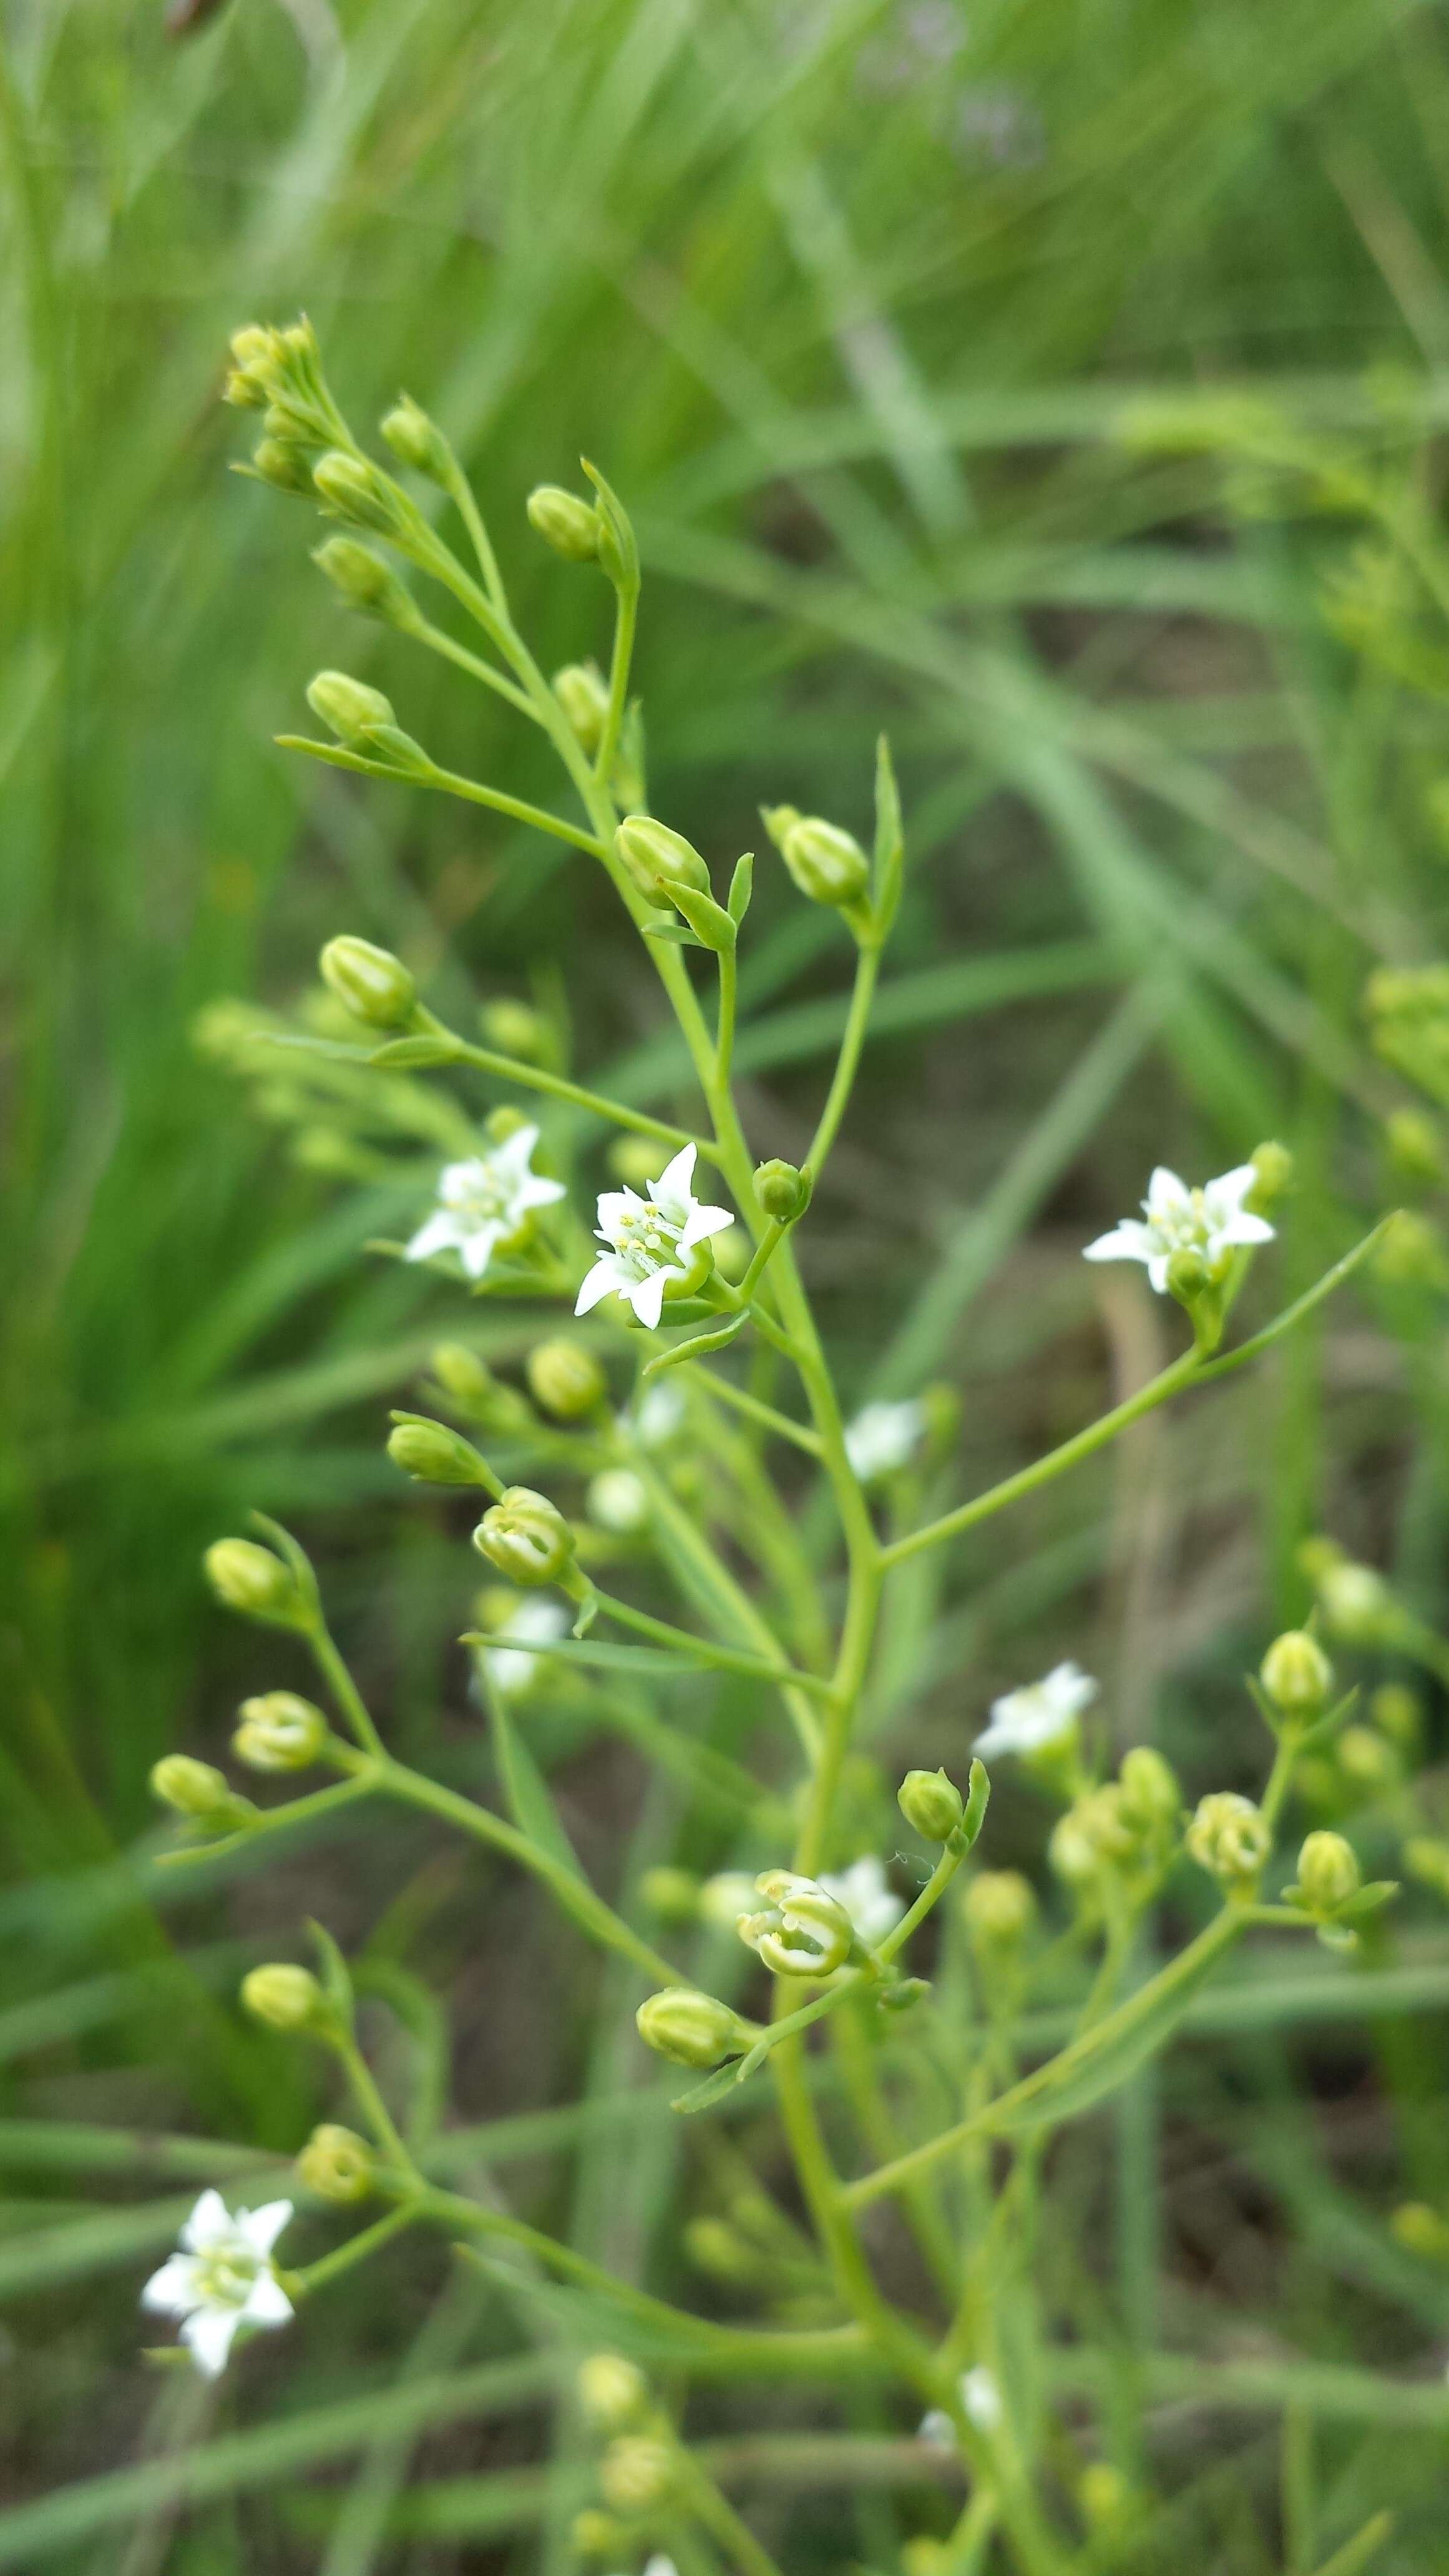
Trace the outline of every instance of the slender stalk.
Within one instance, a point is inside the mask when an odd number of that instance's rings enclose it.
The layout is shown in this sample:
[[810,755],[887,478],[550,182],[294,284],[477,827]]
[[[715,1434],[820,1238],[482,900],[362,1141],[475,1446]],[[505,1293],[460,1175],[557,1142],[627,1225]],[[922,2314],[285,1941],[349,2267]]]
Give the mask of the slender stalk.
[[316,1624],[309,1630],[307,1641],[314,1659],[358,1744],[371,1756],[384,1756],[384,1749],[381,1737],[341,1654],[319,1614]]
[[[745,1652],[658,1619],[596,1588],[594,1595],[603,1614],[667,1647],[672,1652],[687,1652],[699,1665],[775,1681],[794,1690],[822,1697],[830,1695],[831,1684],[822,1677],[790,1666],[783,1658]],[[548,1652],[546,1646],[535,1651]]]
[[620,1127],[667,1144],[675,1151],[692,1144],[699,1154],[712,1161],[718,1160],[717,1149],[710,1139],[613,1100],[552,1071],[476,1045],[449,1032],[459,1060],[496,1077],[569,1104]]
[[830,1088],[805,1159],[805,1166],[817,1180],[831,1149],[850,1098],[866,1033],[880,965],[880,948],[873,945],[860,950],[846,1024]]
[[283,2288],[292,2296],[310,2294],[334,2280],[381,2248],[385,2243],[419,2222],[422,2213],[415,2199],[400,2203],[383,2217],[307,2267],[281,2274]]
[[626,709],[638,605],[638,590],[630,585],[616,594],[616,618],[608,703],[594,767],[594,779],[605,792],[609,790]]
[[512,705],[532,722],[538,722],[537,713],[525,692],[481,658],[420,614],[418,621],[403,631],[442,657],[446,658]]

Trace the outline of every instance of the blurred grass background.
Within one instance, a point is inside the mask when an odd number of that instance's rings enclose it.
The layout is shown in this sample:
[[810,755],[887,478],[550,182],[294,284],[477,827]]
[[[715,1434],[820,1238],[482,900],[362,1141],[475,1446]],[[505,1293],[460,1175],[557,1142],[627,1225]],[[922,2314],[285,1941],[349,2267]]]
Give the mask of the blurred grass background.
[[[312,2069],[237,2024],[233,1978],[309,1910],[451,1993],[462,2112],[473,2122],[619,2086],[627,2005],[519,1891],[396,1825],[200,1899],[124,1861],[155,1843],[145,1775],[174,1746],[215,1755],[238,1691],[295,1677],[206,1607],[197,1556],[252,1503],[295,1521],[318,1552],[341,1629],[416,1757],[467,1734],[449,1639],[469,1583],[448,1523],[396,1490],[378,1431],[453,1309],[435,1284],[366,1261],[380,1201],[297,1160],[192,1043],[196,1013],[222,994],[288,1002],[333,930],[378,937],[432,975],[444,1009],[565,975],[580,1058],[669,1096],[651,995],[599,883],[525,837],[386,788],[363,798],[272,750],[320,663],[364,671],[431,748],[527,796],[546,783],[501,717],[344,615],[307,560],[311,515],[225,473],[238,426],[216,403],[228,330],[307,308],[359,428],[406,383],[444,422],[471,467],[544,667],[605,646],[602,603],[528,537],[523,495],[593,454],[637,515],[648,575],[641,656],[655,807],[715,854],[749,845],[762,797],[864,824],[874,732],[889,728],[908,799],[914,871],[854,1121],[811,1219],[810,1269],[852,1398],[949,1377],[963,1393],[965,1474],[983,1483],[1149,1370],[1170,1320],[1080,1270],[1079,1243],[1135,1200],[1152,1159],[1217,1170],[1277,1133],[1299,1158],[1280,1278],[1301,1288],[1384,1203],[1376,1132],[1387,1099],[1359,1018],[1366,970],[1436,954],[1444,917],[1438,714],[1325,635],[1317,595],[1341,529],[1225,514],[1213,463],[1135,453],[1114,432],[1141,393],[1252,386],[1313,427],[1379,440],[1396,401],[1431,426],[1449,401],[1449,29],[1411,0],[982,0],[372,0],[236,0],[180,34],[122,0],[7,0],[0,71],[0,771],[4,787],[3,1471],[0,1939],[5,2430],[17,2492],[40,2494],[198,2438],[207,2399],[138,2368],[134,2289],[187,2184],[220,2168],[185,2132],[288,2153],[317,2109]],[[1291,1549],[1324,1519],[1443,1611],[1445,1409],[1435,1305],[1378,1300],[1342,1308],[1276,1364],[1001,1525],[900,1623],[879,1723],[918,1760],[956,1760],[988,1694],[1068,1651],[1110,1677],[1122,1740],[1156,1729],[1193,1787],[1252,1782],[1258,1753],[1235,1676],[1301,1602]],[[1117,2231],[1118,2289],[1143,2336],[1241,2361],[1291,2347],[1319,2368],[1335,2454],[1323,2488],[1247,2414],[1176,2423],[1156,2537],[1186,2567],[1308,2572],[1318,2547],[1397,2487],[1407,2518],[1385,2570],[1443,2567],[1441,2419],[1373,2425],[1346,2376],[1449,2340],[1449,2295],[1395,2248],[1382,2220],[1395,2195],[1449,2195],[1443,1967],[1419,1963],[1440,2017],[1241,2036],[1178,2071],[1163,2155],[1150,2105],[1120,2130],[1139,2219]],[[548,2368],[471,2299],[398,2266],[390,2309],[349,2286],[220,2401],[224,2420],[298,2419],[290,2486],[264,2447],[210,2453],[213,2501],[177,2524],[166,2485],[84,2488],[0,2529],[0,2565],[183,2571],[406,2568],[564,2567],[575,2470],[535,2477]],[[768,883],[753,920],[749,1105],[762,1151],[799,1149],[836,1030],[844,964],[829,927]],[[630,2151],[605,2119],[585,2157],[525,2165],[519,2187],[581,2242],[642,2267],[677,2180],[675,2135]],[[585,1743],[563,1774],[571,1818],[602,1875],[658,1855],[674,1826],[626,1763]],[[373,2450],[324,2542],[306,2478],[397,2423],[398,2367],[448,2382],[421,2467]],[[791,2566],[894,2565],[904,2531],[885,2492],[797,2511]],[[1111,2201],[1103,2135],[1064,2157],[1064,2192]]]

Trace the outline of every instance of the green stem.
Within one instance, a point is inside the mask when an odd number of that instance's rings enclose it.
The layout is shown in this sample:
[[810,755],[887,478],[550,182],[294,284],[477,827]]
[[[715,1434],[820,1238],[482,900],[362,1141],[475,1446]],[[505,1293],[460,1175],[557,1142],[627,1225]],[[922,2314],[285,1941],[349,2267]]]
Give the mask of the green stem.
[[718,951],[719,995],[715,1055],[716,1080],[723,1086],[729,1083],[733,1051],[737,1002],[737,962],[735,948],[729,947]]
[[508,602],[494,551],[470,483],[457,462],[450,457],[445,487],[462,517],[480,567],[489,601],[498,618],[505,623],[509,620]]
[[596,856],[604,856],[600,841],[550,812],[429,762],[426,769],[402,769],[385,761],[369,757],[337,743],[324,743],[310,737],[285,734],[274,737],[278,747],[301,752],[330,765],[398,784],[407,784],[450,794],[470,803],[482,805]]
[[928,1881],[901,1920],[876,1946],[876,1957],[886,1964],[894,1960],[918,1927],[934,1907],[967,1856],[968,1845],[964,1841],[958,1846],[946,1845]]
[[465,671],[504,699],[534,722],[538,721],[536,711],[526,693],[477,655],[420,614],[416,623],[409,625],[402,631]]
[[368,2257],[385,2243],[418,2222],[421,2212],[415,2199],[408,2199],[324,2257],[297,2271],[281,2274],[282,2284],[290,2295],[307,2295],[322,2287]]
[[694,1379],[712,1398],[720,1400],[773,1434],[786,1440],[818,1460],[821,1455],[821,1445],[818,1435],[805,1425],[794,1421],[736,1384],[709,1371],[701,1365]]
[[315,1661],[358,1744],[369,1755],[386,1758],[382,1740],[349,1670],[319,1612],[315,1624],[307,1631],[307,1641]]
[[873,945],[860,950],[846,1025],[828,1095],[804,1161],[813,1179],[818,1179],[833,1144],[851,1094],[866,1034],[880,963],[880,948]]
[[330,2042],[344,2068],[359,2108],[391,2162],[414,2188],[421,2188],[422,2178],[395,2124],[364,2056],[350,2032],[341,2031]]
[[596,1588],[594,1596],[602,1613],[676,1652],[687,1652],[699,1665],[777,1682],[780,1686],[828,1698],[832,1687],[826,1679],[791,1666],[781,1658],[739,1650],[658,1619]]
[[594,779],[605,792],[609,790],[626,707],[638,606],[638,589],[630,586],[616,593],[616,616],[608,704],[594,767]]
[[626,1129],[670,1145],[675,1150],[691,1144],[708,1160],[718,1160],[717,1149],[711,1140],[617,1102],[542,1067],[477,1046],[446,1031],[457,1050],[457,1059],[501,1079],[559,1100]]

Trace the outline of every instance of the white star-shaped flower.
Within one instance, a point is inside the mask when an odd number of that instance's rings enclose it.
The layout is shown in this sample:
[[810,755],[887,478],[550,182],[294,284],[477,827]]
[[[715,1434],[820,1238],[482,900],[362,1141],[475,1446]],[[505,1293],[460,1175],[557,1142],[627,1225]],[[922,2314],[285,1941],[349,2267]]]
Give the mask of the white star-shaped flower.
[[821,1873],[816,1883],[845,1910],[859,1939],[868,1947],[873,1947],[893,1929],[905,1911],[904,1901],[889,1885],[883,1863],[875,1854],[861,1856],[842,1873]]
[[667,1283],[688,1280],[695,1266],[688,1257],[695,1248],[735,1222],[730,1211],[697,1202],[692,1191],[697,1148],[690,1143],[674,1157],[644,1199],[629,1187],[599,1195],[597,1238],[608,1247],[585,1278],[577,1296],[576,1314],[583,1315],[612,1293],[629,1302],[640,1323],[652,1330],[659,1325]]
[[845,1429],[845,1448],[852,1471],[865,1484],[905,1467],[922,1439],[926,1426],[924,1409],[918,1400],[910,1399],[898,1402],[875,1402],[867,1405]]
[[229,2211],[218,2190],[204,2190],[180,2232],[180,2248],[147,2282],[140,2301],[144,2308],[181,2319],[181,2340],[189,2346],[198,2369],[214,2378],[225,2368],[234,2336],[242,2325],[269,2328],[285,2324],[293,2314],[292,2303],[277,2280],[270,2251],[294,2212],[290,2200],[274,2201],[254,2211]]
[[571,1624],[570,1613],[556,1600],[536,1596],[522,1598],[482,1653],[482,1666],[492,1687],[504,1698],[518,1696],[533,1685],[541,1657],[530,1648],[552,1644],[563,1638]]
[[565,1197],[563,1184],[533,1173],[530,1160],[540,1134],[536,1125],[517,1128],[502,1144],[474,1158],[445,1166],[438,1182],[438,1206],[406,1246],[405,1258],[419,1262],[447,1250],[455,1250],[469,1279],[482,1279],[497,1249],[509,1249],[523,1239],[531,1212]]
[[1126,1219],[1084,1248],[1084,1258],[1091,1261],[1141,1261],[1146,1267],[1153,1290],[1166,1294],[1171,1257],[1178,1251],[1200,1252],[1210,1271],[1220,1274],[1234,1247],[1260,1244],[1274,1239],[1275,1230],[1264,1218],[1249,1211],[1244,1203],[1258,1182],[1259,1174],[1252,1163],[1240,1166],[1198,1188],[1191,1188],[1165,1166],[1153,1169],[1141,1219]]
[[974,1751],[984,1759],[1000,1753],[1032,1754],[1067,1737],[1078,1717],[1098,1695],[1099,1684],[1070,1660],[1059,1665],[1037,1682],[999,1697],[991,1705],[991,1725],[975,1740]]

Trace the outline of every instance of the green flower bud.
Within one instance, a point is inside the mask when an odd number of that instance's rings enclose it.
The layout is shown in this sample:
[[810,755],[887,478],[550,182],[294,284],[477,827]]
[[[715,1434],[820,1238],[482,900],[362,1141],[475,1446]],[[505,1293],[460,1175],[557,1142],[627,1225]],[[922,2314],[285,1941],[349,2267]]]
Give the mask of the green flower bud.
[[581,2408],[588,2422],[598,2430],[611,2433],[620,2431],[648,2407],[650,2390],[642,2372],[623,2356],[607,2352],[589,2355],[578,2368],[577,2387]]
[[312,469],[312,481],[318,494],[340,518],[382,533],[395,534],[406,521],[400,495],[393,490],[387,477],[368,461],[335,449],[324,452]]
[[333,2123],[324,2123],[315,2128],[297,2159],[298,2180],[314,2195],[337,2206],[351,2205],[370,2197],[375,2187],[376,2158],[367,2141],[347,2127]]
[[444,1486],[487,1487],[490,1481],[485,1461],[469,1441],[443,1424],[411,1415],[393,1414],[394,1426],[386,1445],[390,1460],[415,1480]]
[[407,586],[389,565],[368,548],[349,538],[334,535],[314,551],[312,558],[348,605],[402,629],[417,625],[420,613]]
[[473,1534],[473,1544],[501,1574],[525,1589],[556,1582],[572,1565],[575,1541],[566,1521],[549,1499],[529,1488],[509,1487],[500,1502],[487,1511]]
[[445,1391],[473,1410],[482,1408],[497,1394],[513,1391],[503,1390],[479,1355],[467,1345],[451,1342],[437,1344],[430,1353],[429,1364],[433,1377]]
[[1403,1865],[1411,1876],[1428,1887],[1444,1901],[1449,1902],[1449,1842],[1429,1836],[1412,1836],[1403,1845]]
[[1069,1887],[1078,1891],[1087,1891],[1101,1870],[1101,1855],[1096,1843],[1083,1828],[1078,1808],[1071,1808],[1059,1818],[1049,1837],[1047,1855],[1051,1869]]
[[661,1864],[644,1873],[639,1884],[640,1897],[647,1910],[660,1922],[682,1926],[699,1918],[700,1883],[689,1870]]
[[652,902],[668,903],[670,884],[681,884],[708,895],[711,881],[704,859],[683,836],[649,816],[627,816],[616,831],[615,846],[637,886]]
[[648,1525],[651,1510],[648,1490],[639,1476],[628,1468],[616,1468],[603,1471],[591,1480],[586,1492],[585,1506],[588,1517],[599,1528],[618,1536],[633,1536]]
[[591,757],[599,750],[609,707],[609,690],[596,664],[591,663],[566,665],[553,676],[552,687],[572,731],[586,754]]
[[300,1770],[318,1761],[328,1741],[329,1729],[324,1713],[311,1702],[295,1693],[279,1690],[246,1699],[239,1710],[240,1721],[231,1741],[236,1757],[254,1769],[273,1773]]
[[1168,1291],[1183,1307],[1190,1308],[1214,1285],[1212,1273],[1202,1253],[1190,1247],[1183,1247],[1173,1253],[1169,1260],[1167,1274]]
[[925,1840],[944,1844],[961,1824],[965,1805],[959,1790],[941,1768],[934,1772],[917,1769],[908,1772],[897,1793],[897,1802],[905,1822]]
[[1325,1708],[1333,1685],[1333,1668],[1312,1634],[1297,1629],[1280,1635],[1270,1646],[1262,1661],[1259,1677],[1266,1698],[1283,1718],[1298,1720],[1312,1719]]
[[606,1375],[593,1353],[580,1342],[561,1338],[536,1346],[528,1355],[524,1369],[534,1400],[547,1412],[564,1421],[579,1420],[597,1411],[608,1395]]
[[1182,1805],[1181,1792],[1175,1773],[1160,1753],[1148,1746],[1133,1747],[1124,1757],[1119,1770],[1122,1813],[1131,1826],[1144,1835],[1175,1826]]
[[311,709],[347,745],[357,744],[373,727],[397,725],[394,710],[384,694],[339,671],[324,671],[315,676],[305,692]]
[[684,2248],[695,2267],[711,2279],[728,2284],[739,2284],[757,2279],[761,2268],[759,2255],[724,2219],[710,2215],[701,2215],[687,2222],[682,2232]]
[[809,1174],[779,1158],[773,1158],[757,1166],[753,1177],[757,1202],[767,1216],[780,1223],[792,1223],[804,1214],[809,1205],[813,1187]]
[[1089,2463],[1083,2471],[1078,2484],[1077,2495],[1084,2522],[1090,2531],[1101,2532],[1121,2524],[1131,2510],[1133,2499],[1131,2486],[1121,2472],[1107,2461]]
[[576,562],[592,561],[597,557],[602,524],[598,511],[586,500],[562,487],[546,484],[535,488],[528,498],[525,509],[531,526],[562,558]]
[[[610,1171],[619,1180],[642,1195],[648,1196],[660,1167],[660,1150],[657,1142],[643,1136],[625,1135],[615,1140],[608,1149],[607,1160]],[[721,1243],[729,1238],[721,1237]]]
[[1336,1742],[1335,1750],[1340,1777],[1357,1794],[1369,1798],[1385,1794],[1399,1786],[1402,1776],[1402,1765],[1395,1747],[1372,1728],[1364,1725],[1353,1725],[1343,1729]]
[[379,1029],[405,1028],[417,1009],[414,978],[395,955],[359,937],[344,934],[329,941],[320,953],[319,970],[326,985],[354,1016]]
[[1449,1174],[1449,1157],[1441,1130],[1427,1115],[1411,1108],[1394,1111],[1385,1122],[1384,1139],[1388,1161],[1398,1177],[1427,1188],[1440,1185]]
[[297,497],[316,498],[314,476],[304,453],[293,444],[267,437],[261,440],[253,453],[252,466],[256,475],[278,490]]
[[811,901],[837,907],[854,903],[867,893],[871,870],[865,851],[850,833],[820,818],[801,816],[791,807],[766,810],[763,819],[798,889]]
[[972,1946],[980,1952],[1016,1948],[1029,1934],[1036,1911],[1036,1899],[1030,1883],[1019,1872],[1009,1871],[978,1871],[969,1880],[961,1898],[961,1911]]
[[380,423],[380,434],[392,453],[404,465],[446,488],[454,462],[448,440],[410,396],[404,395]]
[[845,1964],[856,1942],[855,1928],[845,1907],[814,1880],[783,1869],[765,1871],[755,1880],[756,1891],[767,1900],[762,1910],[742,1915],[735,1926],[739,1937],[774,1974],[824,1978]]
[[1449,2262],[1449,2224],[1427,2203],[1402,2204],[1393,2212],[1389,2222],[1392,2235],[1403,2249],[1419,2258],[1439,2263]]
[[1341,1834],[1318,1829],[1307,1836],[1298,1855],[1297,1891],[1306,1908],[1315,1914],[1330,1915],[1357,1892],[1361,1883],[1361,1869],[1352,1847]]
[[1187,1833],[1187,1850],[1196,1863],[1226,1883],[1255,1880],[1272,1849],[1272,1829],[1255,1803],[1235,1792],[1210,1793],[1200,1800]]
[[1372,1258],[1375,1274],[1393,1287],[1441,1289],[1449,1282],[1449,1263],[1441,1235],[1432,1223],[1418,1211],[1404,1208],[1393,1214]]
[[526,1062],[543,1062],[549,1053],[549,1031],[542,1017],[528,1005],[513,997],[503,997],[484,1006],[480,1016],[482,1032],[488,1046],[495,1051]]
[[217,1541],[204,1553],[203,1568],[220,1603],[242,1615],[282,1625],[296,1625],[302,1607],[301,1596],[291,1570],[270,1549],[250,1540],[230,1538]]
[[1387,1584],[1371,1567],[1344,1560],[1326,1566],[1318,1579],[1319,1596],[1325,1620],[1332,1633],[1350,1644],[1365,1646],[1383,1642],[1391,1637],[1397,1623],[1397,1611]]
[[678,2462],[672,2446],[662,2439],[640,2435],[625,2435],[611,2442],[600,2463],[599,2480],[606,2503],[616,2511],[632,2515],[646,2513],[664,2503],[677,2488],[679,2476]]
[[330,2009],[317,1978],[301,1966],[280,1963],[261,1966],[247,1973],[240,1988],[240,2001],[253,2018],[278,2031],[297,2032],[324,2027],[331,2019]]
[[647,2046],[675,2063],[698,2069],[709,2069],[748,2047],[749,2035],[737,2014],[726,2003],[697,1990],[681,1987],[664,1989],[646,1999],[636,2012],[636,2025]]
[[1140,1832],[1128,1797],[1119,1783],[1107,1783],[1086,1793],[1077,1803],[1074,1812],[1077,1828],[1103,1864],[1120,1863],[1140,1858]]
[[1293,1174],[1293,1157],[1289,1150],[1274,1140],[1267,1140],[1256,1147],[1249,1157],[1259,1177],[1244,1203],[1252,1213],[1265,1214],[1289,1187]]
[[1405,1754],[1412,1756],[1418,1752],[1423,1730],[1423,1712],[1416,1694],[1406,1686],[1398,1683],[1386,1683],[1372,1693],[1369,1711],[1373,1724]]
[[223,1772],[211,1765],[180,1754],[162,1758],[151,1768],[150,1785],[154,1796],[177,1815],[199,1823],[224,1824],[230,1821],[234,1808],[240,1804]]
[[252,324],[239,327],[230,337],[229,348],[236,367],[252,374],[267,387],[282,380],[279,370],[282,353],[281,335],[274,327]]

